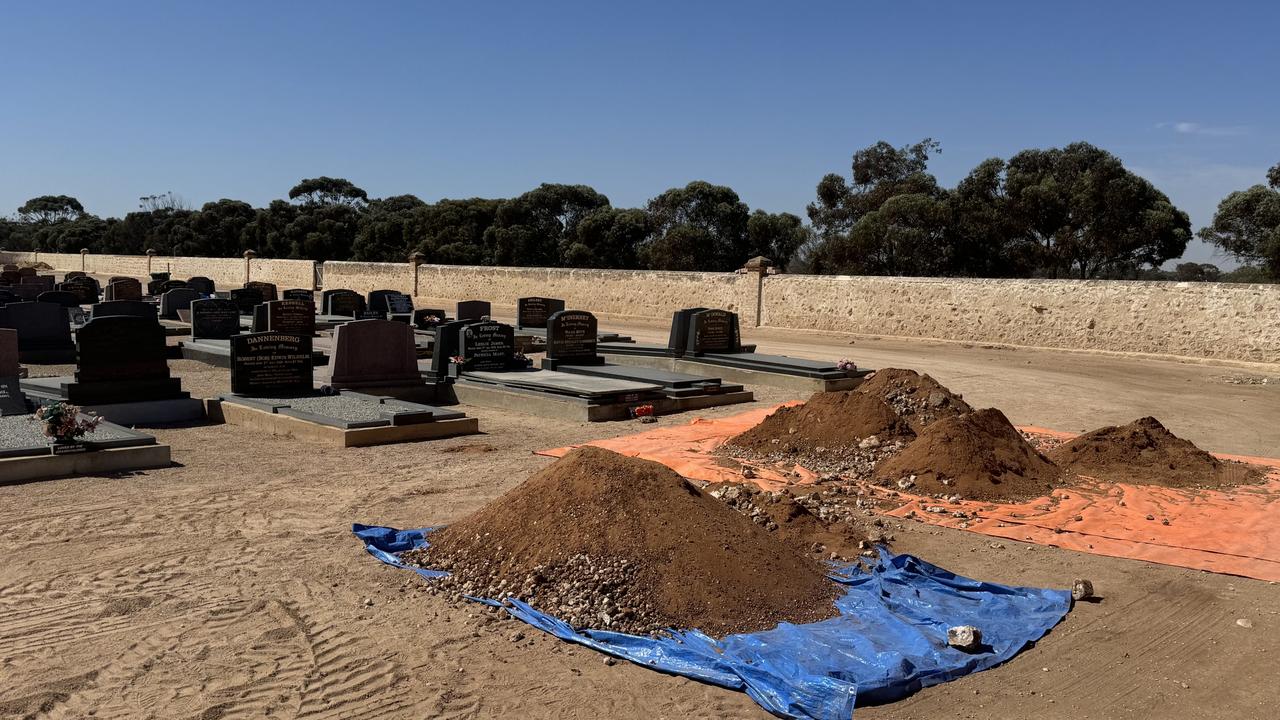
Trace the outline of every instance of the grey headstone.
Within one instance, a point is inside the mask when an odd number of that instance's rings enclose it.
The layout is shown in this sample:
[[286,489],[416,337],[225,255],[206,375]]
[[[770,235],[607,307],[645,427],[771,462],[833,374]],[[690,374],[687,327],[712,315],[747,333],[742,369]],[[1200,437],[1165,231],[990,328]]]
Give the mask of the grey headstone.
[[374,319],[354,321],[340,325],[335,329],[330,362],[325,372],[328,384],[337,387],[365,387],[375,385],[393,385],[420,384],[423,380],[417,366],[415,341],[412,328],[401,322]]
[[198,291],[187,287],[181,287],[167,291],[161,296],[159,316],[165,319],[178,319],[178,310],[190,308],[191,302],[202,298]]
[[546,328],[548,320],[554,312],[565,310],[565,302],[559,299],[540,297],[518,298],[517,309],[517,328]]

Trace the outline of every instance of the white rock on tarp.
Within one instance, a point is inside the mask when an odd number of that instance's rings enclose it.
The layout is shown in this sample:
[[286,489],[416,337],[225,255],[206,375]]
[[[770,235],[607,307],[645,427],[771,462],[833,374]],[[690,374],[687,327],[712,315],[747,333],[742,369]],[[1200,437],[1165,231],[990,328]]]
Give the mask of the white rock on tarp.
[[976,627],[968,625],[950,627],[947,632],[947,639],[948,645],[966,652],[976,651],[982,644],[981,631]]
[[1081,601],[1091,599],[1094,595],[1094,589],[1091,581],[1084,579],[1075,579],[1072,588],[1072,597],[1074,601]]

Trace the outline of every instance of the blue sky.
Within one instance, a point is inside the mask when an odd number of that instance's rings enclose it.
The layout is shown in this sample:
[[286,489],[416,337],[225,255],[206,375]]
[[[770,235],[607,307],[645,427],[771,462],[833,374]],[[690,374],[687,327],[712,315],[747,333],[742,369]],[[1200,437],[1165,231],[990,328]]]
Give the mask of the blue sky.
[[[515,195],[544,182],[587,183],[621,206],[635,206],[666,189],[698,178],[730,185],[753,207],[801,214],[823,173],[848,172],[851,152],[881,139],[902,145],[930,135],[943,144],[931,170],[949,186],[984,158],[1086,140],[1112,151],[1170,195],[1201,227],[1224,194],[1263,181],[1266,168],[1280,160],[1280,38],[1280,3],[1086,2],[559,2],[37,3],[0,0],[0,65],[7,86],[0,102],[0,215],[38,194],[72,194],[98,215],[122,214],[135,208],[139,196],[172,190],[195,205],[227,196],[260,205],[282,196],[299,178],[323,174],[347,177],[376,196],[412,193],[424,198]],[[1196,242],[1186,258],[1209,261],[1211,251]]]

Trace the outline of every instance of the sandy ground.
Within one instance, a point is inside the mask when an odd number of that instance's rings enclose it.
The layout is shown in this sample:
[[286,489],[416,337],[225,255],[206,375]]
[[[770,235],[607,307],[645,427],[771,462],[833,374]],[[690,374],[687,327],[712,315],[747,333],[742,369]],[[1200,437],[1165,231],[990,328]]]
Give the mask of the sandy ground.
[[[351,522],[413,527],[447,523],[499,494],[548,461],[530,450],[640,430],[634,423],[577,424],[468,407],[481,421],[483,435],[432,442],[345,450],[258,436],[235,427],[212,425],[156,430],[179,466],[122,477],[87,477],[0,488],[0,717],[205,718],[318,717],[453,718],[765,718],[746,696],[622,663],[608,667],[597,654],[561,643],[471,606],[454,608],[418,590],[419,580],[371,560],[348,532]],[[897,704],[859,709],[860,718],[1271,718],[1280,702],[1275,670],[1280,647],[1280,589],[1274,584],[1009,542],[992,549],[992,538],[903,521],[894,549],[919,555],[965,575],[1002,582],[1066,587],[1074,577],[1091,578],[1104,600],[1079,606],[1047,638],[1003,667],[923,691]],[[1280,370],[889,341],[834,339],[802,348],[811,358],[849,356],[870,367],[894,365],[926,369],[978,406],[999,405],[1014,421],[1077,430],[1154,413],[1173,430],[1212,450],[1275,455],[1280,442]],[[226,371],[175,360],[172,365],[195,395],[207,396],[227,387]],[[769,336],[761,349],[791,350],[798,339]],[[760,388],[760,401],[777,402],[793,395]],[[1267,386],[1229,384],[1240,377],[1272,379]]]

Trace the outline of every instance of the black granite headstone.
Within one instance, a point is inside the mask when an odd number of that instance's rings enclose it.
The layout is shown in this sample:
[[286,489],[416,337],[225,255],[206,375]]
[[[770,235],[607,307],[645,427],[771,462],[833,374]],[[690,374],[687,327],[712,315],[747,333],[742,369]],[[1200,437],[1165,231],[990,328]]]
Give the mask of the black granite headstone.
[[[452,358],[460,354],[460,332],[469,323],[462,321],[453,321],[449,322],[442,322],[432,326],[435,336],[432,348],[431,373],[438,378],[442,378],[448,375]],[[443,318],[443,314],[439,317]]]
[[88,273],[81,271],[69,271],[64,274],[64,280],[68,280],[80,277],[86,277]]
[[212,279],[202,276],[197,276],[187,279],[187,286],[206,296],[212,296],[216,291],[216,284]]
[[210,298],[193,300],[190,305],[191,313],[192,339],[227,339],[241,331],[239,306],[230,299]]
[[559,299],[540,297],[518,298],[517,311],[517,328],[546,328],[548,320],[553,313],[565,310],[565,302]]
[[91,306],[90,311],[90,319],[102,317],[123,316],[142,317],[154,319],[158,316],[157,308],[154,304],[137,300],[117,300],[98,303]]
[[669,335],[668,352],[675,356],[681,356],[688,351],[687,345],[689,334],[690,317],[695,313],[700,312],[706,309],[701,307],[684,309],[674,312]]
[[353,291],[335,291],[326,298],[325,314],[337,316],[343,316],[359,318],[366,310],[364,297]]
[[367,296],[367,308],[385,314],[389,312],[387,297],[394,294],[400,294],[399,291],[382,289],[370,291]]
[[244,282],[244,289],[256,289],[261,292],[264,302],[278,300],[277,287],[275,284],[269,282],[255,281]]
[[99,287],[96,281],[92,278],[83,276],[67,280],[55,287],[58,290],[76,293],[80,300],[80,304],[92,304],[97,302],[99,298]]
[[38,275],[34,276],[26,276],[22,277],[19,285],[37,285],[44,291],[53,291],[57,283],[54,277],[50,275]]
[[314,303],[314,291],[306,289],[286,289],[281,295],[281,299],[292,300],[302,300]]
[[0,283],[8,285],[15,285],[20,284],[23,276],[16,270],[7,270],[0,273]]
[[442,309],[425,308],[423,309],[416,309],[413,313],[413,323],[417,328],[425,330],[431,329],[447,321],[447,317],[446,312]]
[[62,363],[74,361],[75,350],[65,309],[61,305],[39,302],[17,302],[6,304],[0,311],[0,327],[8,327],[17,330],[20,361],[26,363]]
[[232,301],[236,303],[242,315],[252,315],[254,307],[261,304],[263,300],[261,292],[255,289],[232,289],[229,294]]
[[512,326],[492,321],[470,322],[460,330],[460,355],[464,357],[463,370],[487,371],[504,371],[516,368],[514,330]]
[[462,301],[457,303],[456,310],[456,319],[460,321],[477,321],[482,319],[491,315],[491,304],[487,301]]
[[41,292],[35,299],[39,302],[47,302],[59,305],[65,308],[80,307],[80,296],[75,293],[67,291],[55,291]]
[[133,278],[122,278],[114,280],[108,284],[104,294],[104,300],[109,301],[132,300],[141,300],[142,296],[142,287],[141,282]]
[[74,382],[62,385],[66,400],[76,404],[108,404],[183,399],[190,395],[182,391],[180,379],[171,377],[167,363],[168,351],[164,329],[152,318],[129,316],[95,317],[77,331],[77,368]]
[[316,319],[313,302],[302,300],[285,299],[266,303],[262,306],[265,310],[265,330],[278,333],[293,334],[309,337],[315,334],[315,323]]
[[604,358],[597,354],[598,323],[594,315],[588,312],[571,310],[554,312],[548,320],[547,324],[546,367],[553,370],[558,364],[579,365],[595,365],[604,363]]
[[167,291],[161,296],[159,312],[159,317],[165,319],[178,319],[178,310],[184,310],[189,308],[192,301],[201,299],[201,294],[197,291],[188,287],[179,287]]
[[737,314],[729,311],[717,309],[708,309],[694,313],[690,317],[686,351],[694,354],[709,353],[736,353],[741,351],[738,318]]
[[414,309],[412,299],[406,294],[400,292],[386,296],[387,311],[388,315],[412,315]]
[[294,334],[264,332],[237,335],[231,338],[231,378],[232,392],[239,395],[286,396],[296,394],[309,394],[313,392],[313,366],[311,338]]

